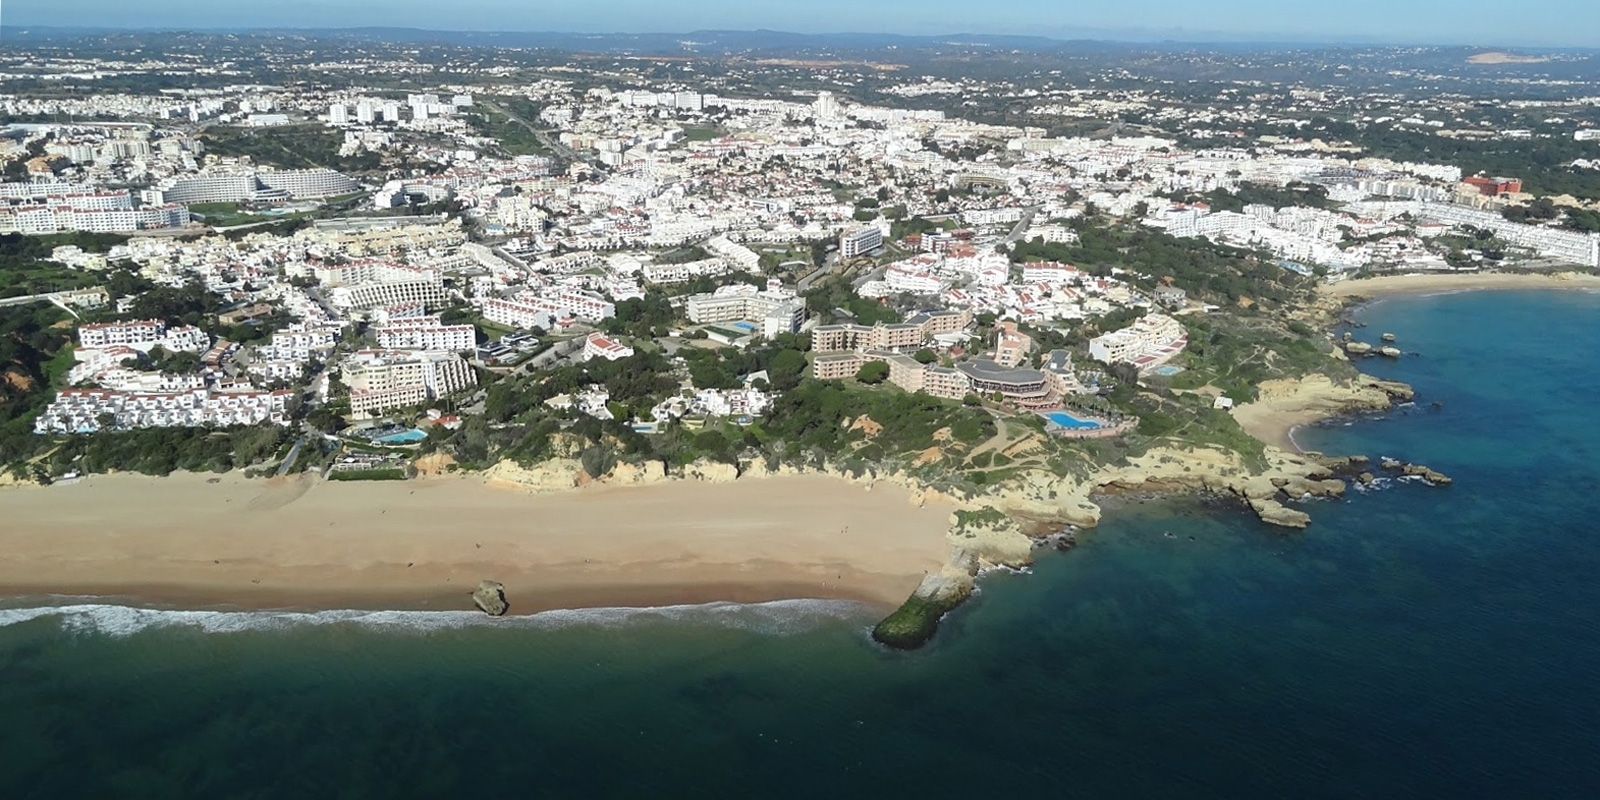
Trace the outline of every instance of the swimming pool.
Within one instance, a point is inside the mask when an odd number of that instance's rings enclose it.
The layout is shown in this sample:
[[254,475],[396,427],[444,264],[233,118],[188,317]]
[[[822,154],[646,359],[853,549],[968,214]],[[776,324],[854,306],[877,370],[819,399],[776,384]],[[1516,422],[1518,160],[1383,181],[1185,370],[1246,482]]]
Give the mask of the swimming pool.
[[753,323],[740,321],[730,323],[730,327],[746,332],[753,332],[756,328]]
[[1076,430],[1084,430],[1105,427],[1105,423],[1100,420],[1081,418],[1064,411],[1055,411],[1051,412],[1042,412],[1041,415],[1055,425],[1062,428]]
[[373,441],[380,444],[407,444],[419,442],[427,438],[427,434],[421,430],[415,429],[408,430],[374,439]]
[[1185,370],[1181,367],[1169,365],[1165,365],[1156,368],[1152,371],[1156,374],[1163,376],[1173,376]]

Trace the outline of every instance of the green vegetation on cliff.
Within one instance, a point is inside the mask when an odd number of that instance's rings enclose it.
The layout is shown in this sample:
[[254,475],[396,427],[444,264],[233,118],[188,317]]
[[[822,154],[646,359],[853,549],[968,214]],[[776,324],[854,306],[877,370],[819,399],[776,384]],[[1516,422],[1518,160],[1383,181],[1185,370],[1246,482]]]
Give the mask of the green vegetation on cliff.
[[1150,289],[1163,279],[1188,292],[1190,298],[1228,307],[1283,307],[1302,297],[1314,281],[1278,267],[1278,260],[1263,253],[1213,243],[1205,238],[1181,238],[1140,225],[1113,225],[1093,216],[1071,220],[1070,224],[1080,238],[1079,244],[1046,243],[1038,239],[1016,242],[1011,249],[1012,260],[1022,263],[1041,260],[1064,261],[1098,276],[1110,276],[1114,267],[1136,274],[1118,276],[1139,288]]

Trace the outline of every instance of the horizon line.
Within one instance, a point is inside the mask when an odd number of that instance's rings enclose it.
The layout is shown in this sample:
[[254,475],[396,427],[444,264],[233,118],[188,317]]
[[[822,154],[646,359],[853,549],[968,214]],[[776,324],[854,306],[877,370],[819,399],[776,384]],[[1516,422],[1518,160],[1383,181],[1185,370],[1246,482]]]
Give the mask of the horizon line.
[[354,26],[318,27],[287,25],[263,25],[197,27],[176,25],[120,26],[12,23],[0,19],[0,29],[27,29],[89,33],[192,33],[201,34],[290,32],[311,33],[331,33],[373,31],[407,31],[421,33],[487,35],[543,35],[598,38],[687,36],[699,34],[741,34],[764,33],[801,37],[884,37],[936,41],[963,37],[1028,40],[1065,44],[1084,43],[1143,45],[1224,45],[1405,48],[1412,47],[1475,49],[1490,52],[1515,49],[1531,51],[1600,52],[1600,46],[1507,44],[1499,45],[1463,43],[1385,41],[1359,38],[1329,39],[1296,38],[1290,34],[1268,35],[1234,34],[1218,31],[1196,32],[1202,36],[1235,37],[1186,39],[1151,35],[1141,37],[1130,31],[1120,37],[1116,31],[1070,38],[1034,33],[981,33],[966,31],[933,34],[880,31],[805,32],[770,28],[710,28],[629,32],[619,31],[602,32],[548,29],[487,30],[471,28],[452,29],[379,24]]

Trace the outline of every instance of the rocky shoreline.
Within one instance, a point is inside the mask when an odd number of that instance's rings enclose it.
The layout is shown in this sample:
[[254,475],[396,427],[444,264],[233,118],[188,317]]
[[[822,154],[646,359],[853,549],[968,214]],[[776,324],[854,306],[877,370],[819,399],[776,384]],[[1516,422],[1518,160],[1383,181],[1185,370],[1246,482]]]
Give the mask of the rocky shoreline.
[[[1308,498],[1339,498],[1348,490],[1347,480],[1371,482],[1373,469],[1420,476],[1437,485],[1448,484],[1449,478],[1422,466],[1384,462],[1375,468],[1363,457],[1340,458],[1291,451],[1269,444],[1265,451],[1265,468],[1252,468],[1241,455],[1218,447],[1168,444],[1117,464],[1098,467],[1085,476],[1064,476],[1042,469],[1027,470],[981,493],[964,494],[941,490],[910,473],[862,468],[772,466],[763,461],[737,463],[701,462],[670,469],[662,462],[618,463],[602,475],[589,475],[578,458],[555,458],[530,468],[503,461],[484,473],[490,486],[534,493],[568,492],[590,486],[640,486],[677,481],[728,483],[791,475],[821,474],[870,487],[882,481],[909,489],[912,504],[947,503],[955,507],[946,536],[951,552],[942,569],[929,573],[904,604],[874,628],[874,638],[888,646],[904,650],[919,647],[932,637],[940,619],[971,596],[978,574],[996,567],[1020,568],[1031,564],[1042,542],[1070,548],[1072,541],[1055,535],[1064,530],[1096,527],[1103,511],[1093,497],[1109,492],[1213,495],[1240,503],[1267,524],[1298,530],[1312,524],[1310,515],[1287,504]],[[1306,421],[1386,409],[1415,397],[1410,386],[1361,375],[1345,383],[1314,374],[1296,381],[1269,382],[1261,388],[1268,401],[1288,399]]]

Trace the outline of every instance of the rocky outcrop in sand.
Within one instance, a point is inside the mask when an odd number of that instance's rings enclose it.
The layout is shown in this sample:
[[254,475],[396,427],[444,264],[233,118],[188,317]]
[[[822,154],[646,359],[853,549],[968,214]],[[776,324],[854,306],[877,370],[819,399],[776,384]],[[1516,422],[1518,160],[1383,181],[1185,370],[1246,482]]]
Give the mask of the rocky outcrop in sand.
[[497,582],[489,580],[482,580],[472,595],[473,603],[485,613],[491,616],[502,616],[508,611],[509,606],[504,594],[504,586]]

